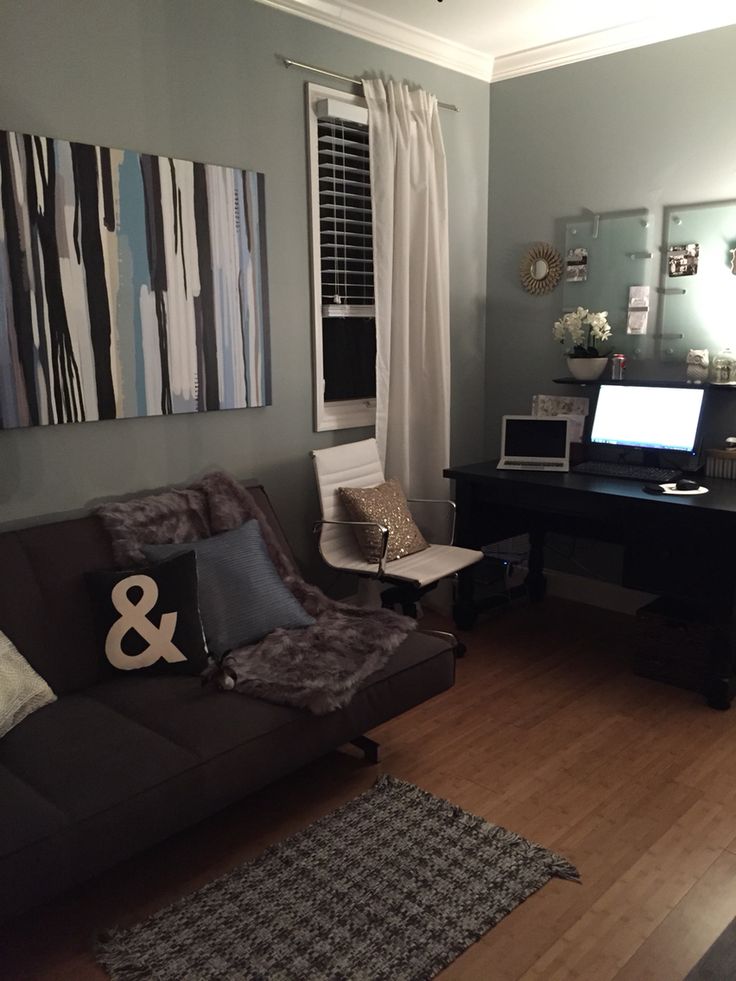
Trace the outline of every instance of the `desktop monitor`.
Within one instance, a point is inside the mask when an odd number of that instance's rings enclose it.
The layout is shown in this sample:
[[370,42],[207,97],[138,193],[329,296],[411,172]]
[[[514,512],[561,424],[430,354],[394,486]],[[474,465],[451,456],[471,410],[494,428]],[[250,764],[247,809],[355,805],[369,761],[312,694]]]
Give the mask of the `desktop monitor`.
[[704,394],[703,388],[636,385],[603,385],[600,389],[593,419],[590,440],[593,445],[608,445],[624,448],[641,449],[651,461],[656,454],[671,452],[695,453],[697,444]]

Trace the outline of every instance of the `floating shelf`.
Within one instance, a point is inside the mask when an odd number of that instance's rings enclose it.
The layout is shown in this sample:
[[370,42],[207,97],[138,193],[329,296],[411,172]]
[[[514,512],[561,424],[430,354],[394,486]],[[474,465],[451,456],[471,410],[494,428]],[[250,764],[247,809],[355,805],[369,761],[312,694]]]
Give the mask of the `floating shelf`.
[[553,378],[553,383],[558,384],[581,386],[591,385],[596,386],[603,383],[620,384],[623,382],[616,382],[610,379],[603,379],[599,378],[591,381],[582,381],[572,377],[571,375],[567,377]]
[[736,384],[694,383],[679,379],[674,380],[656,379],[625,379],[619,380],[604,377],[593,380],[582,381],[570,376],[551,379],[553,383],[578,386],[598,386],[602,384],[659,387],[668,387],[699,388],[711,390],[721,390],[736,391]]

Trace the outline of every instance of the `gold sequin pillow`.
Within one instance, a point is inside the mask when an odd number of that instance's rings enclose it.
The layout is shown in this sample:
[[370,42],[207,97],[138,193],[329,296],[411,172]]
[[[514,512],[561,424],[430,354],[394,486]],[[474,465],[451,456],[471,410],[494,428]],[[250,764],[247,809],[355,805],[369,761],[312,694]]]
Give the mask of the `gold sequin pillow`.
[[[387,557],[389,561],[423,550],[429,547],[411,516],[404,493],[398,481],[393,478],[380,485],[368,488],[344,487],[337,489],[351,519],[357,521],[376,521],[389,529]],[[354,529],[365,558],[371,562],[379,562],[382,548],[382,533],[377,527]]]

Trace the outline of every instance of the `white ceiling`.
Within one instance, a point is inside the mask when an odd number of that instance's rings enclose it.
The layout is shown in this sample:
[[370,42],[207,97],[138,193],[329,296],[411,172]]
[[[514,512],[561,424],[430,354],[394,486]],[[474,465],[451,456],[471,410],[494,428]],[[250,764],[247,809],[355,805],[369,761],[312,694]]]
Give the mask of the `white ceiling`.
[[633,47],[736,23],[736,0],[584,0],[576,2],[561,0],[379,0],[259,0],[264,3],[348,33],[488,81],[494,81]]

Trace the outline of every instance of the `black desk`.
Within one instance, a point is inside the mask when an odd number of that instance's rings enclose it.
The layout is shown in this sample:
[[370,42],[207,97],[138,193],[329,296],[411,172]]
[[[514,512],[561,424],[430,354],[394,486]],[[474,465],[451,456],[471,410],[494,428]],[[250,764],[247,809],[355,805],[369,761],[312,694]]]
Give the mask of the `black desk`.
[[[701,496],[651,496],[635,481],[570,473],[498,471],[494,461],[445,469],[444,475],[456,481],[457,544],[474,548],[525,532],[530,536],[529,570],[526,582],[532,600],[540,600],[545,594],[543,542],[548,531],[624,545],[623,586],[695,602],[710,630],[710,656],[707,668],[706,695],[712,707],[729,708],[735,687],[734,670],[736,591],[736,481],[704,477],[709,493]],[[476,612],[473,600],[473,567],[461,574],[456,612],[459,625],[472,623]]]

